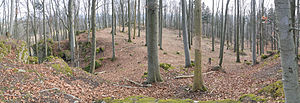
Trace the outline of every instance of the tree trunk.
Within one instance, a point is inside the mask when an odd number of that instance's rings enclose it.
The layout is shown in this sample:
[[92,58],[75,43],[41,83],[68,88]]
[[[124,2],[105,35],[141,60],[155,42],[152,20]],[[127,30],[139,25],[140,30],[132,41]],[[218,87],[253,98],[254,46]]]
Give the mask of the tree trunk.
[[27,40],[26,39],[27,43],[27,45],[29,52],[30,57],[32,55],[31,52],[31,48],[30,50],[31,46],[30,42],[31,38],[30,40],[29,29],[29,25],[30,13],[29,4],[29,0],[27,0],[26,4],[27,6],[27,13],[26,26],[26,34],[27,38],[26,36]]
[[[227,0],[225,14],[225,19],[224,24],[222,22],[222,25],[225,25],[223,27],[222,31],[223,30],[222,34],[222,38],[225,39],[226,26],[225,26],[227,22],[227,19],[228,7],[230,0]],[[222,45],[220,49],[221,53],[220,56],[219,67],[222,67],[223,60],[224,48],[224,41],[222,41],[221,44]]]
[[194,28],[195,26],[195,32],[196,38],[195,42],[197,42],[194,44],[195,50],[195,66],[196,66],[194,70],[193,86],[192,90],[195,91],[206,91],[206,89],[203,82],[202,73],[202,62],[201,60],[202,56],[201,49],[201,45],[202,25],[202,19],[201,0],[196,0],[195,3],[195,23],[196,21]]
[[138,0],[134,0],[134,30],[133,39],[135,39],[136,33],[136,1]]
[[186,0],[181,0],[182,6],[182,20],[183,18],[182,22],[183,36],[184,49],[185,53],[185,67],[190,67],[191,65],[191,63],[189,51],[189,47],[188,36],[187,23],[186,14],[187,16],[186,11]]
[[292,23],[289,19],[291,15],[290,9],[289,4],[290,3],[285,0],[275,0],[275,9],[277,14],[277,18],[279,23],[278,28],[279,26],[280,44],[280,50],[281,64],[283,71],[282,75],[282,79],[285,97],[285,102],[288,103],[296,103],[300,101],[299,91],[298,68],[297,57],[295,54],[295,45],[292,33],[290,30],[291,29],[290,24]]
[[256,0],[252,0],[251,3],[252,1],[251,5],[252,3],[251,8],[252,6],[251,14],[252,12],[252,65],[255,65],[256,63],[256,17],[255,13],[256,15],[255,10]]
[[236,37],[236,49],[237,57],[236,62],[239,63],[240,63],[240,55],[239,48],[239,44],[240,40],[239,42],[240,36],[239,38],[240,32],[240,0],[237,0],[237,20],[236,25],[237,23],[236,30],[237,28]]
[[14,8],[15,10],[14,5],[14,0],[11,0],[11,7],[10,20],[9,31],[7,37],[10,38],[10,37],[13,33],[14,19]]
[[122,32],[124,32],[125,28],[124,14],[124,0],[120,0],[121,12],[122,26]]
[[160,75],[159,67],[158,54],[157,42],[158,26],[158,8],[157,10],[158,5],[158,1],[156,0],[147,0],[148,4],[148,16],[147,16],[149,21],[147,24],[148,31],[147,35],[148,41],[147,49],[148,57],[148,74],[147,83],[159,82],[163,81]]
[[162,0],[159,0],[159,42],[160,50],[163,50],[162,45],[162,23],[163,25],[162,21],[163,23],[162,19],[163,13],[162,9],[163,5]]
[[141,27],[141,16],[140,5],[140,1],[142,0],[138,0],[138,37],[140,37]]
[[132,42],[131,39],[131,20],[130,7],[130,0],[128,0],[128,11],[127,9],[128,13],[128,42]]
[[42,9],[43,13],[43,33],[44,39],[45,53],[45,57],[49,56],[48,55],[47,50],[47,42],[46,29],[46,20],[45,15],[46,17],[45,10],[45,0],[42,1],[43,5],[42,3],[43,7],[43,11]]
[[114,38],[115,32],[115,25],[114,21],[115,17],[115,13],[113,12],[115,12],[114,7],[114,0],[112,0],[112,61],[116,60],[115,59],[115,42]]
[[96,4],[96,0],[92,0],[91,15],[91,23],[92,27],[91,25],[92,29],[91,27],[92,31],[92,49],[91,62],[90,69],[90,73],[94,73],[95,69],[95,65],[96,49],[96,38],[95,31],[96,33],[95,26],[96,26],[95,21],[96,14],[95,11],[96,11],[95,8]]
[[68,11],[69,28],[69,39],[71,54],[71,66],[75,66],[75,40],[74,33],[73,18],[73,0],[69,0]]
[[212,0],[213,4],[212,5],[212,25],[211,23],[212,29],[211,27],[212,31],[212,51],[214,51],[215,41],[215,36],[214,32],[215,34],[214,25],[214,1],[216,0]]

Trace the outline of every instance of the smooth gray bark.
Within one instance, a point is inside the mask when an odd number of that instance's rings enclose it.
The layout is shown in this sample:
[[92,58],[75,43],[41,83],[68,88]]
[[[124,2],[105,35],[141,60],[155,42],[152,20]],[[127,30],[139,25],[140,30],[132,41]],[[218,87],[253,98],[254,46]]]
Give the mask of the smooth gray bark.
[[73,21],[74,23],[73,18],[73,2],[74,4],[73,0],[69,0],[68,9],[68,14],[69,32],[68,30],[69,34],[69,39],[71,54],[71,66],[75,66],[75,39],[74,32],[74,28]]
[[162,8],[163,6],[162,2],[163,4],[162,0],[159,0],[159,42],[160,50],[163,50],[162,45],[162,30],[163,20],[162,22],[163,16],[162,18],[163,14]]
[[157,38],[158,34],[158,8],[157,10],[158,4],[158,0],[147,0],[148,4],[148,14],[147,18],[149,21],[147,24],[148,31],[147,36],[148,42],[147,46],[148,62],[148,72],[147,83],[159,82],[163,81],[160,75],[159,67],[158,54]]
[[300,101],[299,90],[298,70],[299,69],[298,64],[297,57],[295,54],[295,45],[292,33],[290,30],[291,29],[290,24],[292,23],[290,19],[291,14],[288,13],[291,13],[289,4],[290,3],[285,0],[275,0],[275,9],[277,14],[278,26],[280,38],[280,49],[281,65],[283,70],[282,75],[282,79],[285,97],[285,102],[288,103],[297,103]]
[[256,17],[255,13],[256,15],[255,10],[256,4],[256,0],[252,0],[251,2],[251,6],[252,10],[251,11],[252,19],[251,23],[252,21],[252,65],[255,65],[256,63]]
[[92,33],[92,51],[91,60],[90,73],[94,73],[95,69],[95,65],[96,49],[96,37],[95,32],[96,32],[95,28],[96,24],[95,22],[96,12],[95,8],[96,4],[96,0],[92,0],[91,15],[91,23],[92,27],[91,25]]
[[189,51],[189,46],[188,37],[189,39],[188,34],[187,25],[187,21],[186,14],[187,16],[186,11],[186,0],[181,0],[182,6],[182,21],[183,37],[184,48],[185,56],[185,67],[190,67],[191,65],[191,63]]

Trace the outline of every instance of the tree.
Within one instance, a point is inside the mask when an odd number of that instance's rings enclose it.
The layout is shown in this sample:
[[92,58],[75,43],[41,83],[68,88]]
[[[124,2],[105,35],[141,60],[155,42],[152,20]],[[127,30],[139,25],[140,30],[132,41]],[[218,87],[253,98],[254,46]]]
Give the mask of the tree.
[[95,31],[96,33],[95,26],[96,26],[95,22],[96,12],[95,14],[96,10],[95,8],[96,4],[96,0],[92,0],[91,15],[91,21],[92,29],[91,27],[92,31],[92,53],[91,60],[90,73],[94,73],[95,69],[95,65],[96,49],[96,38]]
[[195,91],[199,90],[202,91],[206,91],[206,89],[203,82],[202,75],[202,63],[201,59],[202,59],[201,49],[201,45],[202,25],[202,19],[201,0],[196,0],[195,3],[195,10],[194,12],[195,16],[194,21],[195,21],[194,25],[195,29],[196,40],[194,45],[195,49],[195,66],[196,66],[194,70],[193,86],[192,90]]
[[219,67],[222,67],[223,59],[224,50],[224,46],[225,40],[224,41],[225,38],[226,26],[225,26],[227,22],[227,17],[228,13],[227,15],[228,11],[228,7],[230,0],[227,0],[225,14],[225,22],[221,24],[224,25],[222,30],[223,30],[221,37],[222,39],[223,37],[223,42],[222,40],[221,45],[220,52],[221,50],[220,56]]
[[191,63],[189,51],[188,35],[187,26],[187,20],[186,15],[187,17],[186,10],[187,12],[186,7],[186,0],[181,0],[182,8],[182,21],[183,37],[184,48],[185,56],[185,67],[190,67],[191,65]]
[[71,54],[71,66],[75,66],[75,43],[74,30],[73,21],[74,23],[73,18],[73,0],[69,0],[68,9],[68,15],[69,31],[68,30],[69,34],[69,39]]
[[163,16],[162,18],[163,14],[163,9],[162,11],[163,4],[162,0],[159,0],[159,42],[160,50],[163,50],[162,45],[162,26],[163,22],[162,24],[163,20],[162,22]]
[[136,33],[136,4],[137,6],[136,1],[138,0],[134,0],[134,32],[133,39],[135,39]]
[[140,1],[142,0],[138,0],[138,37],[140,37],[141,27],[141,16],[140,5]]
[[115,60],[115,45],[114,36],[116,31],[115,30],[115,26],[113,25],[115,25],[114,21],[115,17],[115,13],[113,12],[115,12],[114,7],[114,0],[112,0],[112,52],[113,50],[112,57],[112,61]]
[[212,29],[211,27],[212,31],[211,30],[212,33],[212,51],[214,51],[215,40],[214,27],[214,1],[216,0],[211,0],[213,1],[212,8],[212,25],[211,23]]
[[124,32],[125,28],[124,14],[124,0],[120,0],[121,12],[122,26],[122,32]]
[[14,18],[14,8],[15,10],[14,5],[14,0],[11,0],[11,9],[10,18],[9,31],[7,36],[8,36],[9,39],[11,37],[9,36],[13,34]]
[[29,31],[29,25],[30,13],[29,4],[29,0],[27,0],[26,4],[27,6],[27,13],[26,26],[26,39],[29,52],[30,57],[32,54],[31,55],[31,50],[30,47],[31,49],[30,44],[31,46],[30,42],[30,40],[29,36],[30,38]]
[[298,69],[298,65],[297,56],[295,53],[295,45],[293,37],[291,30],[290,24],[293,23],[290,19],[291,13],[289,4],[290,3],[285,0],[275,0],[275,8],[277,15],[279,31],[280,39],[280,52],[282,71],[283,69],[282,78],[283,86],[285,97],[285,102],[288,103],[296,103],[300,101],[299,90]]
[[128,0],[128,11],[127,9],[128,13],[128,42],[132,42],[131,39],[131,20],[130,7],[130,0]]
[[253,32],[252,37],[252,65],[255,65],[256,63],[256,22],[255,9],[256,5],[255,7],[256,3],[256,0],[252,0],[251,2],[253,3],[251,3],[252,9],[251,11],[252,15],[252,34]]
[[239,53],[240,55],[239,48],[239,44],[240,40],[239,42],[240,36],[239,38],[240,32],[240,0],[237,0],[237,20],[236,25],[237,23],[236,30],[237,30],[236,35],[236,52],[237,56],[236,61],[238,63],[240,63],[240,57]]
[[147,37],[148,41],[147,45],[148,63],[148,74],[147,81],[145,82],[150,83],[157,82],[161,82],[163,81],[160,75],[158,57],[157,39],[158,31],[158,11],[157,6],[158,8],[158,4],[157,0],[147,0],[148,7],[147,10],[148,10],[147,19],[149,22],[147,23],[148,33]]
[[47,51],[47,42],[46,29],[46,20],[45,15],[46,17],[45,10],[45,0],[42,1],[43,8],[42,12],[43,10],[43,33],[44,39],[45,53],[45,57],[47,57],[48,56]]

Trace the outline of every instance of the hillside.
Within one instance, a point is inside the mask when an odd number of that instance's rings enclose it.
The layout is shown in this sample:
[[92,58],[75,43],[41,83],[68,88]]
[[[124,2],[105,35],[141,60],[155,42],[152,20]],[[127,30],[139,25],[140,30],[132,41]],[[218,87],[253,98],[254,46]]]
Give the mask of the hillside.
[[[1,39],[1,43],[5,44],[0,47],[2,48],[0,54],[4,54],[3,50],[4,46],[10,45],[11,49],[1,57],[0,68],[0,101],[6,102],[11,101],[26,101],[49,102],[73,102],[78,101],[83,102],[100,100],[109,97],[117,99],[122,99],[131,96],[140,96],[153,97],[157,99],[190,99],[199,101],[228,99],[239,100],[242,95],[247,94],[256,94],[263,98],[265,96],[258,93],[261,89],[268,85],[280,80],[281,75],[279,55],[276,54],[266,59],[259,60],[260,64],[253,66],[247,65],[251,58],[249,48],[246,48],[245,55],[241,56],[242,63],[235,63],[235,54],[231,48],[225,51],[224,57],[225,59],[223,67],[226,73],[219,71],[213,71],[213,68],[218,65],[219,44],[217,40],[216,51],[211,52],[211,41],[207,38],[203,38],[202,49],[203,71],[204,75],[203,79],[208,90],[207,92],[191,92],[190,87],[192,83],[192,78],[186,78],[176,79],[176,77],[184,75],[189,75],[193,74],[193,68],[184,68],[184,55],[182,38],[177,37],[178,30],[164,29],[163,40],[163,50],[159,50],[159,60],[162,68],[160,69],[164,82],[148,85],[144,87],[140,84],[146,80],[147,74],[147,52],[144,39],[144,30],[141,37],[137,37],[130,43],[126,41],[127,33],[117,32],[116,39],[116,55],[117,59],[111,62],[111,29],[107,29],[100,30],[96,33],[97,37],[97,47],[104,51],[98,53],[97,58],[102,66],[96,69],[98,75],[93,75],[86,72],[80,68],[73,68],[68,66],[66,62],[58,57],[48,57],[43,63],[39,64],[33,63],[34,59],[23,53],[27,49],[19,45],[22,41]],[[87,33],[82,33],[77,38],[81,45],[80,54],[80,67],[84,68],[89,64],[90,48],[85,46],[87,41]],[[61,51],[54,47],[53,54],[57,56],[60,52],[68,49],[67,45],[68,41],[62,41],[62,46]],[[190,50],[191,56],[193,58],[194,49]],[[276,100],[281,100],[283,96],[278,96]],[[16,59],[20,53],[20,47],[22,56]],[[208,63],[209,58],[211,58],[211,64]],[[267,99],[273,101],[276,99]]]

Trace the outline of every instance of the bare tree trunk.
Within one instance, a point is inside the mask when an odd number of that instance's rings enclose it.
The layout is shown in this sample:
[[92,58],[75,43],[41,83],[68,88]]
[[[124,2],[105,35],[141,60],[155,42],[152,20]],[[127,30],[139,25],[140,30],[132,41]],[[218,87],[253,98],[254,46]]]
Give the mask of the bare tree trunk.
[[30,50],[31,46],[30,42],[31,38],[30,40],[29,29],[29,25],[30,13],[29,4],[29,0],[27,0],[26,4],[27,6],[27,13],[26,26],[26,32],[27,36],[26,34],[27,38],[26,36],[27,40],[27,45],[29,52],[30,57],[32,55],[31,52],[31,48]]
[[252,1],[251,5],[252,3],[251,7],[252,5],[252,11],[251,9],[252,17],[252,65],[255,65],[256,63],[256,17],[255,13],[256,15],[255,10],[256,0],[252,0],[251,3]]
[[215,41],[215,36],[214,32],[215,34],[214,27],[214,1],[216,0],[211,0],[213,1],[212,8],[212,25],[211,23],[212,29],[211,27],[212,31],[212,51],[214,51]]
[[140,1],[142,0],[138,0],[138,37],[140,37],[141,27],[141,16],[140,5]]
[[48,46],[47,48],[47,42],[46,29],[46,20],[44,19],[46,19],[45,15],[46,17],[45,10],[45,0],[42,1],[43,8],[42,12],[43,10],[43,33],[44,39],[45,53],[45,57],[49,56],[48,55],[47,53],[48,51],[47,50]]
[[236,25],[237,23],[236,30],[237,28],[236,37],[236,49],[237,57],[236,62],[239,63],[240,63],[240,55],[239,48],[239,44],[240,40],[239,42],[240,36],[239,38],[240,32],[240,0],[237,0],[237,20]]
[[182,19],[183,24],[182,22],[183,36],[184,49],[185,53],[185,67],[189,67],[191,66],[191,62],[190,58],[189,49],[188,34],[187,25],[187,21],[186,14],[187,16],[186,11],[186,0],[181,0],[182,6],[182,17],[183,21]]
[[96,38],[95,31],[96,33],[95,26],[96,26],[95,22],[96,12],[95,8],[96,4],[96,0],[92,0],[91,15],[91,23],[92,27],[91,25],[92,29],[91,27],[92,31],[92,53],[91,60],[90,73],[91,73],[93,74],[95,70],[95,66],[96,50]]
[[[228,7],[230,0],[227,0],[225,14],[225,19],[224,24],[222,22],[222,25],[225,25],[223,27],[222,31],[223,30],[221,37],[221,38],[225,39],[226,26],[225,26],[227,23],[227,17],[228,13],[227,15],[228,11]],[[222,67],[223,59],[224,49],[224,45],[225,41],[222,41],[221,44],[222,45],[220,49],[221,53],[220,56],[219,67]]]
[[10,20],[9,31],[7,36],[8,36],[9,39],[11,37],[9,36],[13,34],[14,18],[14,8],[15,10],[14,5],[14,0],[11,0],[11,7]]
[[120,0],[121,12],[122,26],[122,32],[124,32],[125,28],[124,14],[124,0]]
[[291,30],[290,32],[291,27],[290,24],[294,22],[292,22],[289,19],[291,15],[292,14],[288,14],[291,13],[289,4],[290,3],[285,0],[275,0],[275,8],[277,15],[277,19],[279,23],[280,46],[280,50],[281,64],[283,71],[282,75],[282,79],[285,97],[285,102],[288,103],[296,103],[300,101],[299,90],[298,69],[299,69],[297,61],[297,57],[295,54],[295,45],[293,36]]
[[114,21],[115,17],[115,13],[113,12],[115,12],[114,7],[114,0],[112,0],[112,52],[113,50],[112,55],[112,61],[116,60],[115,59],[115,43],[114,36],[116,31],[115,30],[115,25]]
[[75,41],[74,32],[73,17],[73,2],[74,4],[73,0],[69,0],[68,9],[68,17],[69,23],[68,21],[69,25],[69,32],[68,30],[69,34],[69,39],[71,54],[71,66],[75,66]]
[[136,33],[136,1],[138,0],[134,0],[134,30],[133,39],[135,39]]
[[163,23],[162,24],[163,20],[162,22],[163,11],[162,10],[163,4],[162,0],[159,0],[159,42],[160,50],[163,50],[162,45],[162,25]]
[[131,39],[131,20],[130,7],[130,0],[128,0],[128,42],[132,42]]
[[195,24],[195,30],[196,40],[194,45],[195,49],[195,63],[196,68],[194,70],[193,86],[192,90],[195,91],[199,90],[200,91],[206,91],[206,89],[203,82],[202,73],[202,62],[201,60],[202,56],[201,49],[201,45],[202,25],[202,19],[201,0],[196,0],[195,3],[195,22],[198,22],[193,24]]
[[148,43],[147,47],[148,59],[148,74],[147,83],[159,82],[163,81],[160,75],[159,67],[158,54],[157,42],[158,26],[158,8],[157,10],[158,5],[158,1],[156,0],[147,0],[148,4],[148,16],[147,16],[149,21],[147,24],[148,31],[147,35]]

